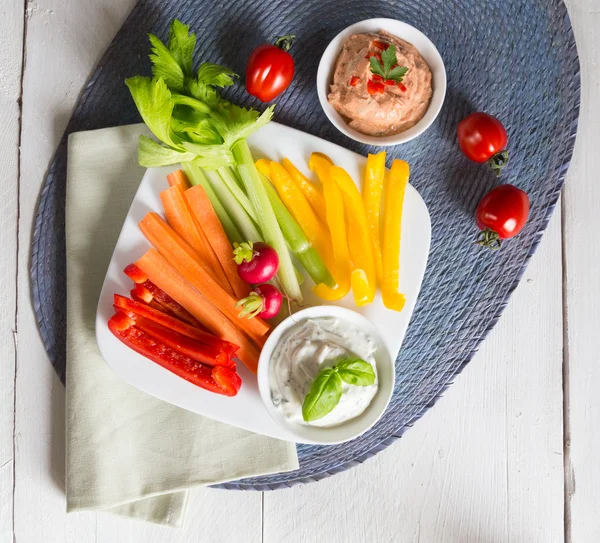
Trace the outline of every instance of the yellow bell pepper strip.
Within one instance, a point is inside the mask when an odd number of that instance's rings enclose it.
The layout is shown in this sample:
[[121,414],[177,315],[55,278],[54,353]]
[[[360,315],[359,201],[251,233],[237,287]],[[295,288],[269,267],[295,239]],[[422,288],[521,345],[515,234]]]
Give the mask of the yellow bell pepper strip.
[[347,220],[348,240],[349,252],[352,266],[351,283],[354,299],[357,306],[363,306],[371,303],[375,295],[377,284],[376,273],[371,238],[367,222],[367,218],[362,198],[357,187],[348,173],[340,167],[334,166],[330,168],[330,175],[342,191]]
[[382,283],[382,254],[380,242],[380,220],[381,198],[383,190],[385,169],[385,164],[386,152],[381,152],[375,155],[371,154],[368,155],[365,173],[365,180],[363,188],[363,199],[367,220],[369,230],[371,237],[375,263],[375,267],[378,281]]
[[308,164],[310,170],[316,174],[324,189],[325,182],[325,178],[329,177],[329,171],[333,164],[331,160],[328,156],[321,153],[313,152],[310,157]]
[[281,199],[296,221],[300,225],[306,236],[328,267],[331,267],[333,261],[331,243],[326,227],[318,218],[301,191],[282,165],[273,161],[270,165],[271,180],[277,190]]
[[264,158],[256,161],[255,163],[256,169],[271,181],[270,160]]
[[326,204],[326,218],[331,237],[333,256],[333,264],[330,271],[336,282],[336,286],[332,288],[323,283],[317,285],[312,289],[316,295],[324,300],[333,301],[340,300],[350,292],[351,284],[350,276],[351,272],[350,257],[346,231],[343,194],[339,187],[330,174],[331,164],[324,159],[324,163],[318,161],[319,174],[323,187],[323,193]]
[[285,158],[283,159],[282,164],[290,176],[296,183],[321,221],[326,224],[326,213],[325,200],[320,190],[300,171],[296,167],[289,159]]
[[406,187],[408,183],[410,172],[409,164],[400,160],[395,160],[392,165],[385,188],[385,200],[386,204],[384,218],[384,225],[382,255],[382,267],[383,271],[382,288],[382,296],[385,307],[397,311],[401,311],[405,303],[405,296],[398,292],[399,282],[400,254],[402,211]]

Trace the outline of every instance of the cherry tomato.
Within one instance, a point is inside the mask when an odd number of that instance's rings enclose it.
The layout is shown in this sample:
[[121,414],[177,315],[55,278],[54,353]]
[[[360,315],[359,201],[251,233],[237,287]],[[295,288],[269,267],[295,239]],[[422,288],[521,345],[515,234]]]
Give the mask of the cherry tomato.
[[264,102],[269,102],[283,92],[290,84],[294,76],[294,61],[289,52],[294,36],[287,35],[276,38],[275,44],[263,44],[253,50],[248,61],[246,71],[246,87],[249,94],[258,98]]
[[484,196],[477,207],[475,215],[477,225],[482,231],[477,240],[478,244],[497,250],[501,244],[500,240],[513,237],[521,231],[528,219],[530,206],[527,194],[522,190],[510,184],[503,184],[493,189]]
[[488,162],[492,168],[499,174],[499,170],[506,165],[508,157],[506,150],[508,137],[505,128],[498,119],[486,113],[475,112],[459,122],[457,130],[458,144],[465,155],[471,160],[478,163]]

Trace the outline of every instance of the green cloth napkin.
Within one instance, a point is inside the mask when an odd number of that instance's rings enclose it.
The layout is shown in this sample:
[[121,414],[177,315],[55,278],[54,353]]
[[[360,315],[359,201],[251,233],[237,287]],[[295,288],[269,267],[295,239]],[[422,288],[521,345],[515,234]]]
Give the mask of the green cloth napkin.
[[121,228],[144,171],[136,162],[138,135],[147,131],[142,124],[72,134],[69,138],[66,208],[67,288],[67,471],[66,491],[68,511],[103,510],[130,517],[173,526],[181,526],[189,489],[246,477],[292,470],[298,467],[295,445],[244,431],[200,416],[159,400],[138,390],[125,382],[107,366],[100,354],[95,340],[95,317],[97,302],[107,268]]

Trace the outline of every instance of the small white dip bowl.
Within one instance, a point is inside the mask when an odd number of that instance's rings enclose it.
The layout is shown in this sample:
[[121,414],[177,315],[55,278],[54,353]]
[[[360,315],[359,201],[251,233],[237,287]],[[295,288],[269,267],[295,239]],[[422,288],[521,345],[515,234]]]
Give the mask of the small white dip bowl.
[[[333,39],[325,50],[320,61],[317,74],[317,90],[320,103],[326,115],[336,128],[344,134],[352,139],[366,144],[378,146],[390,146],[408,142],[422,133],[434,122],[443,104],[446,91],[446,73],[443,61],[434,44],[421,32],[409,24],[397,20],[385,18],[373,18],[356,23],[346,28]],[[424,116],[416,125],[401,133],[382,137],[367,135],[350,128],[346,120],[331,105],[327,99],[332,81],[336,63],[344,43],[351,35],[360,33],[378,32],[384,30],[414,45],[431,69],[432,77],[433,93],[430,104]]]
[[[393,392],[395,379],[395,362],[392,358],[378,329],[366,318],[352,310],[336,306],[319,305],[307,308],[296,313],[286,319],[275,328],[267,340],[260,355],[257,376],[260,395],[268,412],[275,422],[285,429],[296,442],[319,444],[334,444],[348,441],[361,435],[371,428],[381,417],[387,408]],[[357,417],[332,427],[320,427],[297,424],[286,420],[272,402],[269,378],[269,368],[272,355],[279,342],[286,333],[300,322],[311,318],[335,317],[359,327],[371,336],[377,347],[375,358],[379,384],[377,392],[369,405],[363,413]]]

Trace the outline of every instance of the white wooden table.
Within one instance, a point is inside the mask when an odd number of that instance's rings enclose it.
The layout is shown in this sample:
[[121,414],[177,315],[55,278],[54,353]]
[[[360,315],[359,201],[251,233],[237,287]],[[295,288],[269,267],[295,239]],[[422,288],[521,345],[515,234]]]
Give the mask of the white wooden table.
[[206,489],[194,492],[184,530],[164,528],[98,513],[65,514],[64,481],[64,390],[47,360],[37,330],[30,300],[29,251],[35,207],[44,174],[86,80],[133,5],[135,0],[3,0],[0,4],[0,358],[0,542],[122,542],[167,543],[172,541],[293,542],[317,541],[336,542],[407,541],[438,542],[600,542],[600,462],[600,406],[597,391],[600,386],[600,279],[600,246],[595,235],[600,231],[600,184],[597,161],[600,133],[600,10],[599,0],[570,0],[568,4],[577,39],[582,68],[582,111],[575,155],[561,200],[542,242],[500,323],[451,389],[400,441],[359,467],[319,483],[271,493],[241,493]]

